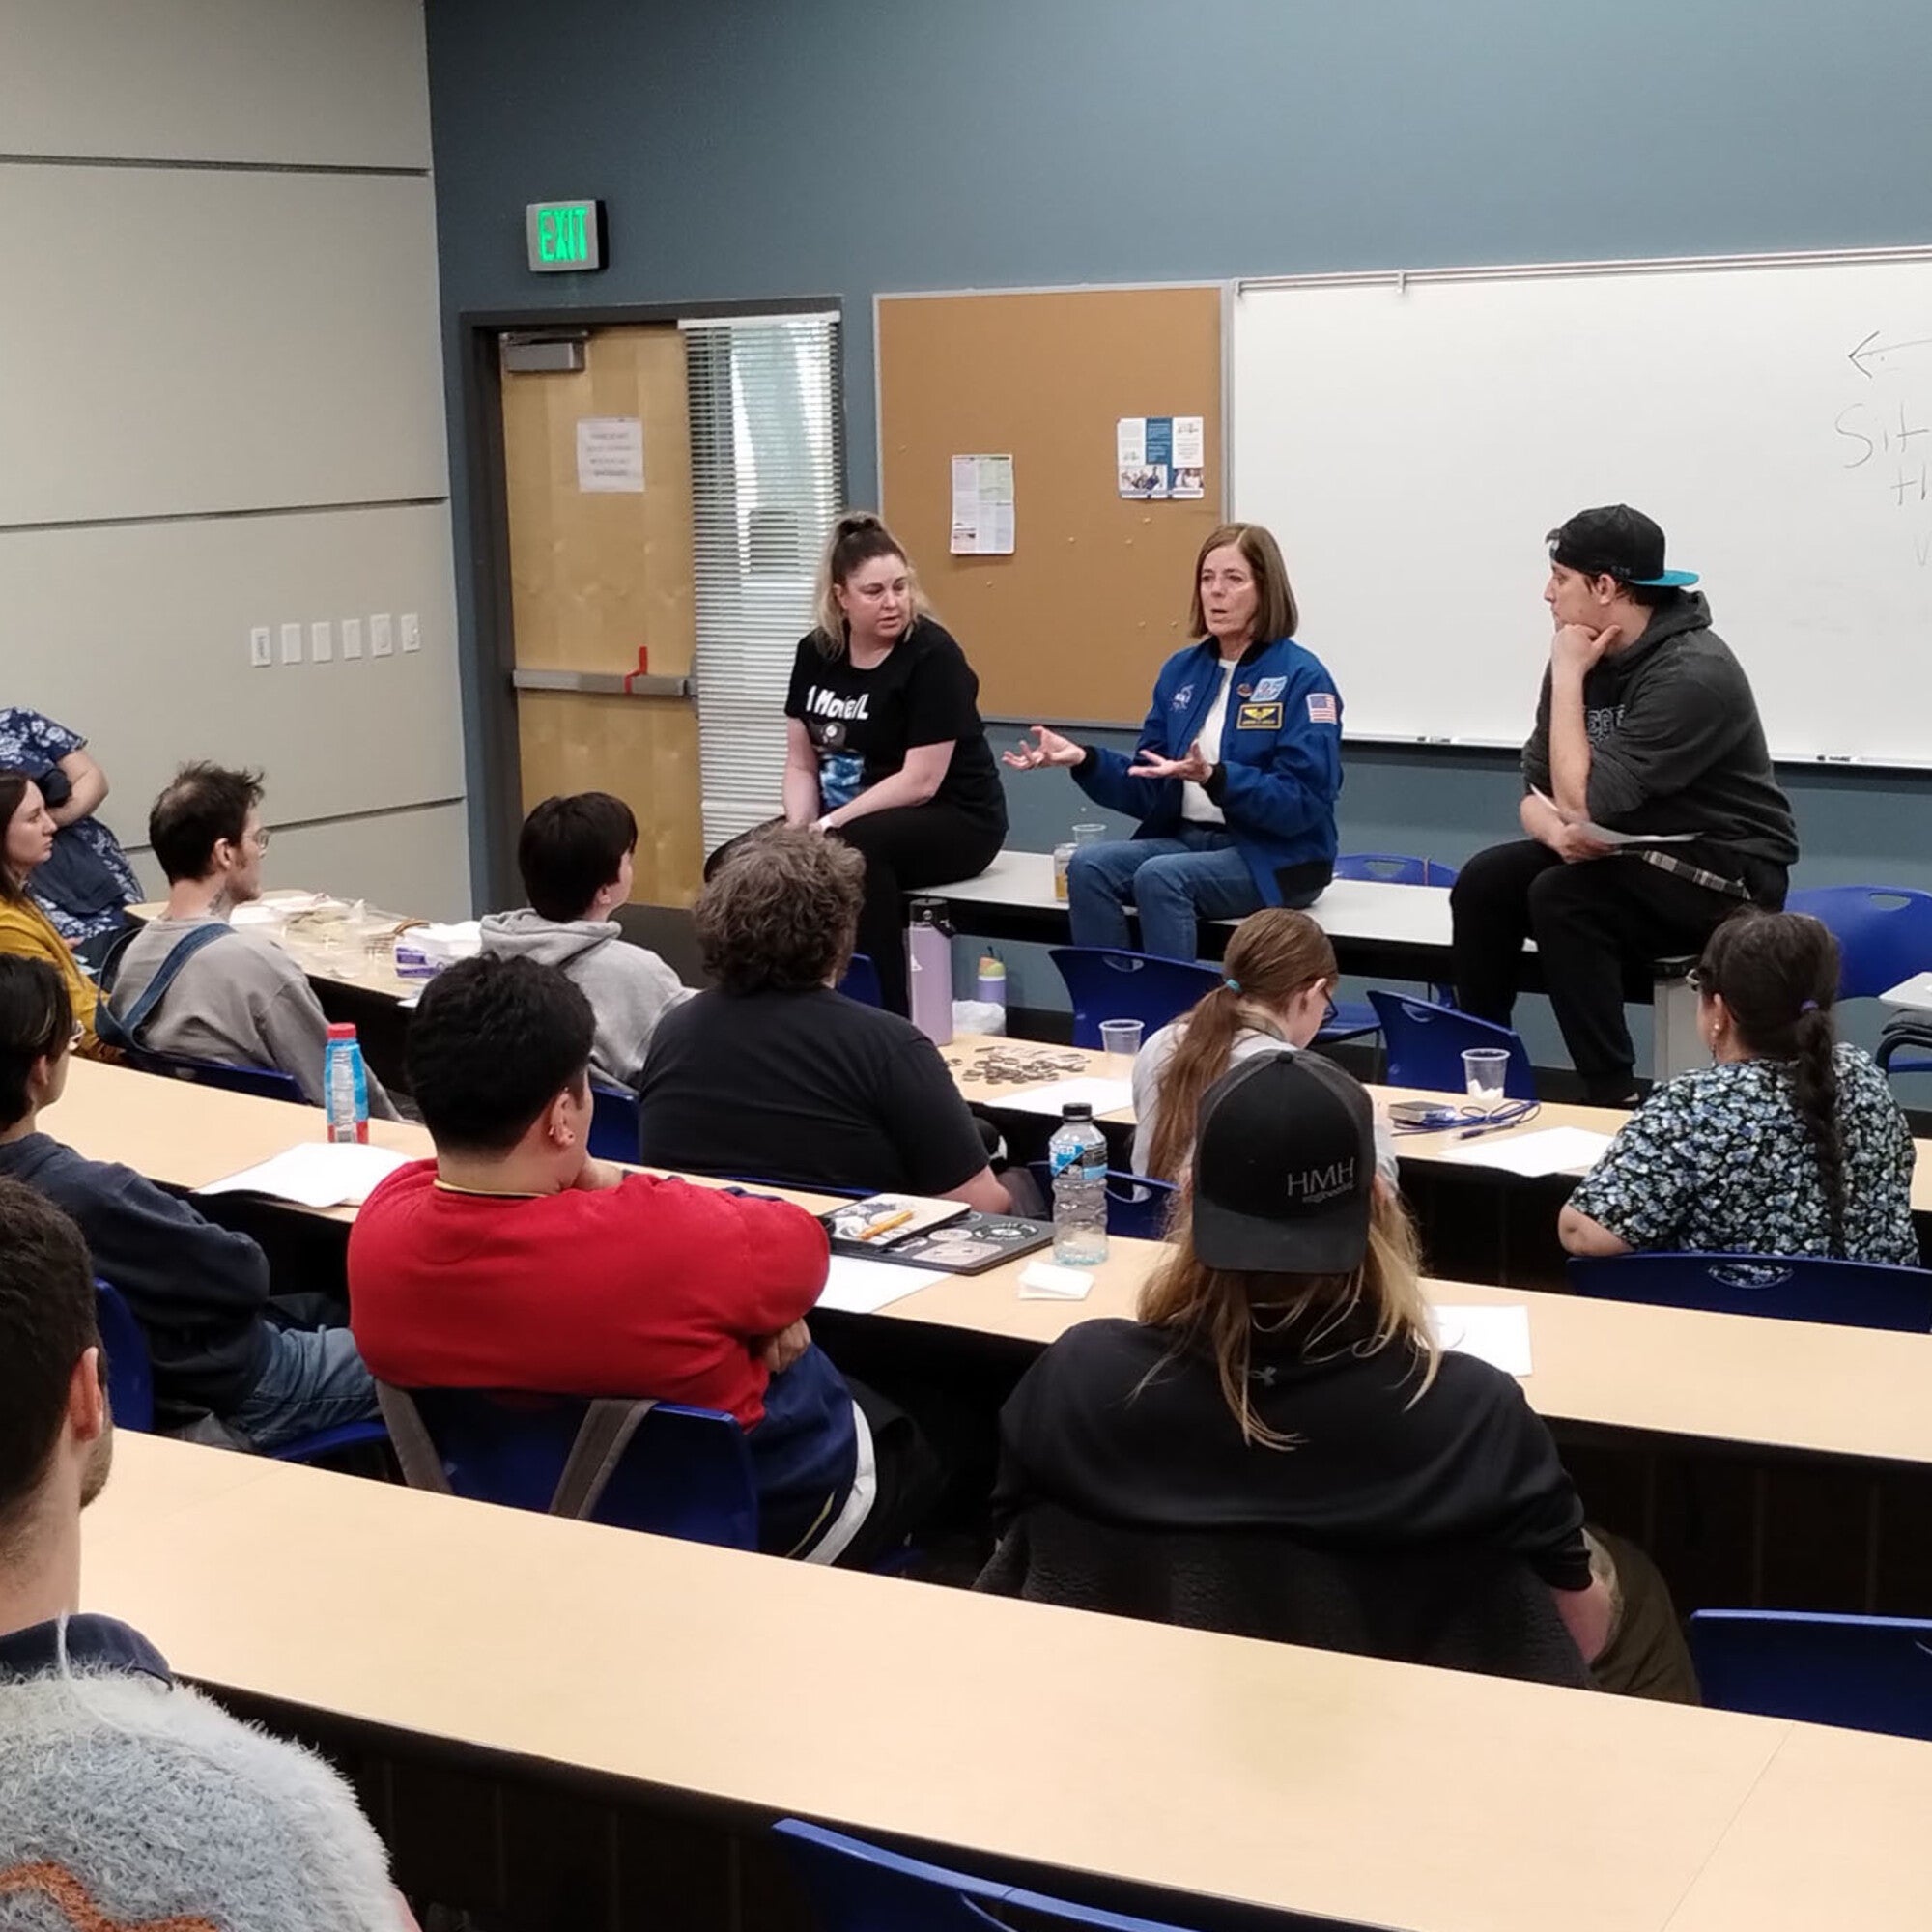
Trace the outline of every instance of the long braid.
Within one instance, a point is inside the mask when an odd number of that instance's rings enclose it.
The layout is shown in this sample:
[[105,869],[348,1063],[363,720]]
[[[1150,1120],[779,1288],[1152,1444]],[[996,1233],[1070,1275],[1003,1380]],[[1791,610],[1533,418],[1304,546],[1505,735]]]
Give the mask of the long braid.
[[1846,1203],[1845,1156],[1837,1111],[1838,1089],[1835,1031],[1829,1009],[1808,1003],[1793,1029],[1797,1051],[1792,1070],[1791,1094],[1794,1107],[1804,1122],[1817,1157],[1828,1209],[1832,1255],[1843,1256]]

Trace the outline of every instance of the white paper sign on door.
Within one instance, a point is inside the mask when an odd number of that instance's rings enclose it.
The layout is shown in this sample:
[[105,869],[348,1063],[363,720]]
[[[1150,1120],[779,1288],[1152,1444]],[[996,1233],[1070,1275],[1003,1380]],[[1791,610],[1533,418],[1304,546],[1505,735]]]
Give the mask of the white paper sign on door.
[[642,428],[640,418],[620,416],[582,418],[577,421],[577,471],[579,492],[641,494],[645,488]]

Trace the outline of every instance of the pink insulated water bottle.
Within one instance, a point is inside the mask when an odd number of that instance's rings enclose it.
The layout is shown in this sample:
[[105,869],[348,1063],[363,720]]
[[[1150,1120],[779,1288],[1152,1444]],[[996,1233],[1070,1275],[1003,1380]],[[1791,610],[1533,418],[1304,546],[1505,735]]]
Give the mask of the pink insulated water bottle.
[[949,1045],[952,1038],[952,929],[947,922],[945,901],[921,897],[911,901],[907,935],[910,1016],[914,1025],[938,1046]]

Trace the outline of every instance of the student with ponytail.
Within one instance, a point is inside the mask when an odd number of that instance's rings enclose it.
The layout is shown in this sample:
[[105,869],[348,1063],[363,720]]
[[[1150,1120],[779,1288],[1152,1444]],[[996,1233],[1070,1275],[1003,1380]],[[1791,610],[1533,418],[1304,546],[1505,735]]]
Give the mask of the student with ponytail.
[[[1153,1034],[1135,1061],[1132,1086],[1137,1123],[1132,1155],[1134,1172],[1173,1182],[1180,1179],[1191,1158],[1201,1096],[1235,1064],[1259,1052],[1306,1048],[1322,1026],[1337,978],[1337,962],[1326,933],[1305,912],[1266,907],[1243,921],[1225,950],[1222,983],[1183,1016]],[[1390,1124],[1378,1107],[1376,1112],[1377,1164],[1393,1185],[1396,1172]]]
[[1865,1052],[1836,1039],[1833,1010],[1839,975],[1839,949],[1827,927],[1805,915],[1743,910],[1715,928],[1691,980],[1699,994],[1699,1028],[1715,1063],[1659,1088],[1632,1117],[1562,1211],[1558,1234],[1570,1253],[1606,1256],[1640,1249],[1814,1256],[1910,1265],[1920,1264],[1910,1201],[1915,1151],[1911,1131],[1881,1071]]

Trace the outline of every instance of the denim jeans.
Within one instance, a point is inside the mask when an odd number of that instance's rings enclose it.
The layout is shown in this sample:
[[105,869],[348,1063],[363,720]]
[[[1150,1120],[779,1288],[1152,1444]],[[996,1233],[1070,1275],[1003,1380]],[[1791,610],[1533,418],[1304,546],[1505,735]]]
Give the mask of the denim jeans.
[[1073,853],[1067,873],[1071,936],[1076,946],[1128,949],[1131,943],[1125,906],[1130,902],[1139,910],[1143,952],[1191,962],[1198,957],[1198,922],[1242,917],[1260,909],[1264,901],[1232,836],[1217,827],[1185,823],[1175,836],[1081,846]]
[[349,1329],[338,1327],[310,1330],[270,1328],[272,1349],[259,1383],[225,1421],[262,1451],[272,1451],[304,1435],[356,1421],[377,1419],[380,1411],[374,1380],[360,1357]]

